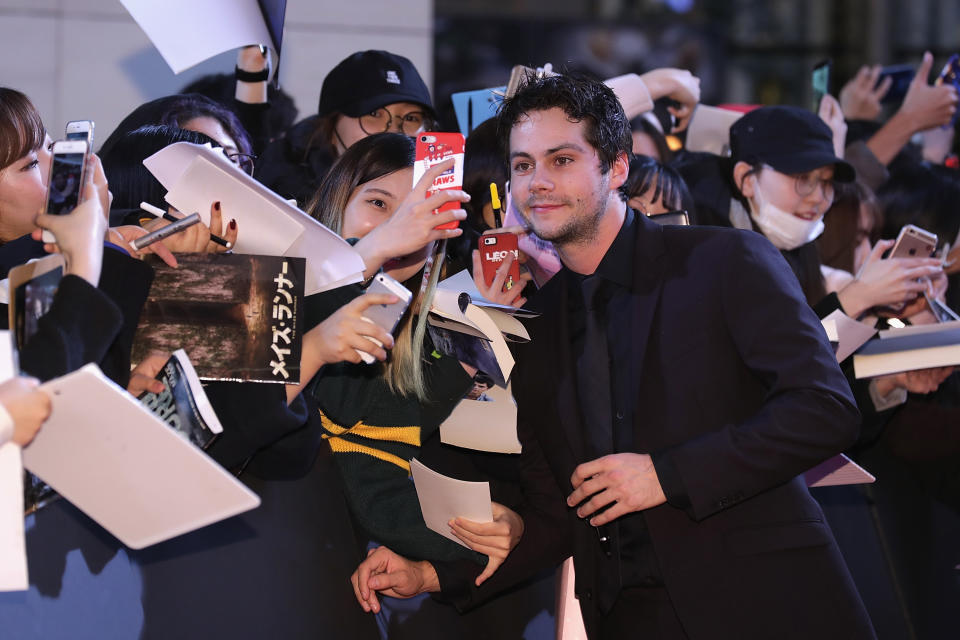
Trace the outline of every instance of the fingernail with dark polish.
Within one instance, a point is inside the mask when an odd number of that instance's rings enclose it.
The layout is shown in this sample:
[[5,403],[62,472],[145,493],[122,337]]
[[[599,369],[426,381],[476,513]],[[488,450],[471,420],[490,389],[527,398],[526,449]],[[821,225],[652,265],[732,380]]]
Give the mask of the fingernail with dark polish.
[[229,226],[230,230],[234,230],[237,228],[237,224],[235,219],[232,219],[229,224]]
[[220,211],[221,207],[219,200],[214,203],[214,206],[215,210]]

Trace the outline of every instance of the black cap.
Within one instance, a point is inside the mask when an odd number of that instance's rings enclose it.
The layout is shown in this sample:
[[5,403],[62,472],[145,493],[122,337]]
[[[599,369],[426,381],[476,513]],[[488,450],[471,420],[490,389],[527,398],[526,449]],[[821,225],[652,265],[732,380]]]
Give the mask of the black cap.
[[834,180],[841,182],[852,182],[856,176],[853,166],[835,155],[831,130],[816,114],[801,108],[789,106],[764,106],[749,112],[735,122],[730,129],[730,143],[732,160],[752,164],[763,163],[782,173],[789,174],[805,173],[829,165],[835,165]]
[[423,105],[431,116],[435,115],[428,89],[410,60],[402,56],[379,50],[369,50],[352,54],[332,69],[324,79],[320,95],[318,115],[322,116],[336,112],[352,117],[359,117],[380,107],[397,102],[409,102]]

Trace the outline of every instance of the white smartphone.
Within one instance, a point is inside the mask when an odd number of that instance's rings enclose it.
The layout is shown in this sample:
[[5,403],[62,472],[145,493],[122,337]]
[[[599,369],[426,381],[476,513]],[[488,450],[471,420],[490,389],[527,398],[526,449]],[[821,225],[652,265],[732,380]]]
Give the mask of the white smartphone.
[[[380,293],[392,295],[399,298],[398,302],[387,305],[375,305],[368,307],[363,316],[367,320],[376,324],[392,334],[409,305],[412,298],[412,292],[395,279],[383,273],[378,273],[368,287],[365,293]],[[365,352],[357,350],[364,362],[371,365],[376,360],[373,356]],[[380,346],[383,346],[378,340],[368,338]]]
[[90,120],[79,120],[68,122],[65,128],[65,140],[86,140],[89,149],[93,149],[94,135],[94,122]]
[[[71,213],[81,201],[85,176],[86,162],[89,147],[85,140],[61,140],[54,142],[52,149],[52,162],[49,180],[45,213],[52,215],[63,215]],[[55,236],[50,232],[43,230],[43,241],[47,243],[56,242]]]

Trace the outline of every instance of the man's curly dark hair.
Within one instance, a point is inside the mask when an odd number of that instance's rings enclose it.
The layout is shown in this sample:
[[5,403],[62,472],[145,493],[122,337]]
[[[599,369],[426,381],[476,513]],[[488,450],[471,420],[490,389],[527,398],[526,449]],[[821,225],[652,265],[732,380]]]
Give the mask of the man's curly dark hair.
[[579,73],[566,74],[539,78],[529,75],[515,95],[504,100],[499,110],[497,134],[505,154],[509,158],[509,137],[513,127],[529,112],[561,108],[572,122],[585,122],[585,139],[598,153],[602,173],[608,172],[618,155],[623,151],[630,159],[632,147],[631,129],[620,102],[611,88],[595,78]]

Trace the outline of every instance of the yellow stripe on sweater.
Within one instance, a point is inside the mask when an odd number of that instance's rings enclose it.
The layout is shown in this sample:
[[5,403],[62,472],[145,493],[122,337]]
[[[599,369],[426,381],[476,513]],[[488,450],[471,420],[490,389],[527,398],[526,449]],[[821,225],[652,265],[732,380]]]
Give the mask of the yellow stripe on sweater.
[[367,425],[360,421],[348,428],[343,427],[331,421],[321,411],[320,414],[323,428],[331,435],[324,434],[324,438],[334,438],[348,433],[361,437],[374,440],[397,442],[416,447],[420,447],[420,427],[416,426],[402,427],[388,427]]
[[410,472],[410,465],[406,460],[400,457],[380,450],[375,448],[347,441],[337,437],[327,438],[332,451],[336,453],[359,453],[369,455],[380,460],[394,464],[402,468],[409,474]]

